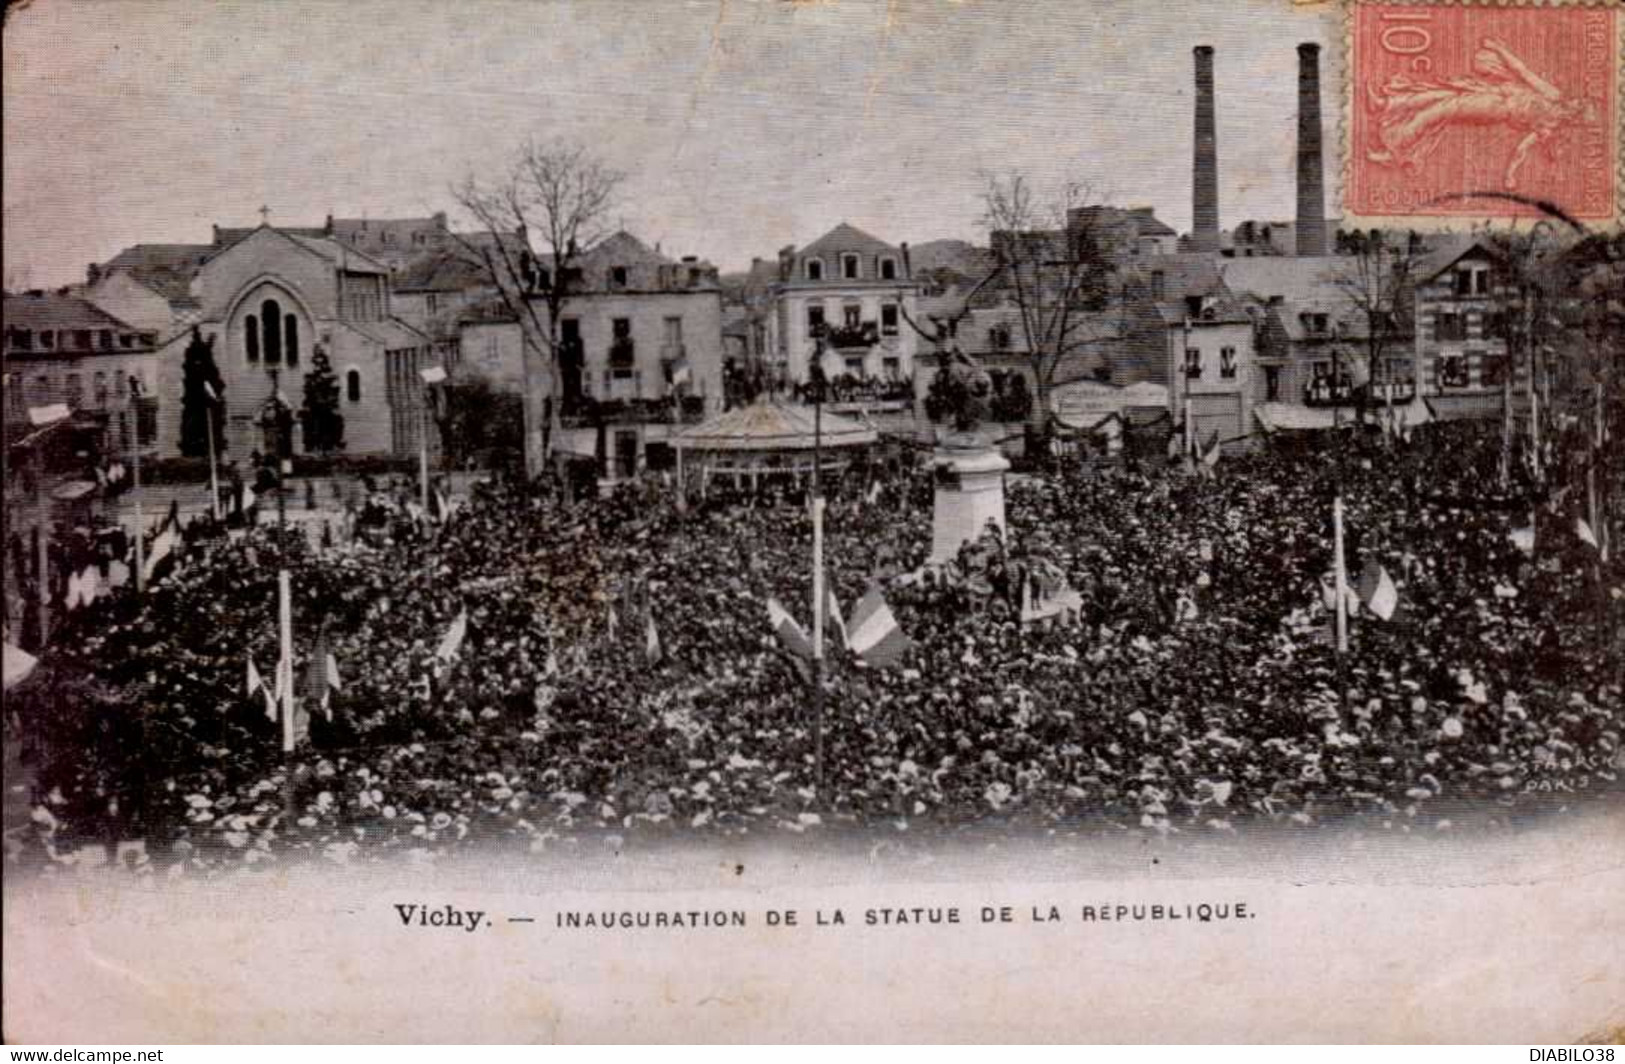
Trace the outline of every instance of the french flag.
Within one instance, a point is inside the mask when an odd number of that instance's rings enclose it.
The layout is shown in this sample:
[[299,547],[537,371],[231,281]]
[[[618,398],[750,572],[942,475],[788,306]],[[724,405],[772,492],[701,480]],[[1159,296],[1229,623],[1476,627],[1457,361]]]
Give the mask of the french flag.
[[902,631],[878,588],[871,588],[855,607],[848,629],[848,645],[865,666],[883,668],[894,665],[913,644]]
[[812,645],[807,633],[776,599],[769,598],[767,602],[767,610],[770,625],[783,648],[796,657],[802,659],[811,660],[813,653]]

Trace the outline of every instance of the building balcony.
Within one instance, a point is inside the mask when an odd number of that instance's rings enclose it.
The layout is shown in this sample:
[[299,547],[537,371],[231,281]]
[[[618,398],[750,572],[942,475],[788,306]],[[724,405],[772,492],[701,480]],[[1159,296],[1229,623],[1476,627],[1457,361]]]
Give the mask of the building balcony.
[[662,425],[697,424],[705,417],[705,396],[668,397],[662,398],[603,398],[581,397],[561,415],[561,424],[569,430],[607,425],[657,424]]
[[1315,378],[1305,386],[1304,405],[1310,407],[1323,407],[1353,405],[1363,400],[1370,405],[1401,405],[1413,402],[1416,396],[1416,386],[1413,380],[1373,383],[1356,387],[1348,376],[1334,380],[1328,377]]
[[864,322],[855,325],[847,326],[830,325],[826,327],[823,334],[826,342],[829,346],[836,349],[851,348],[869,348],[879,342],[879,330],[876,322]]

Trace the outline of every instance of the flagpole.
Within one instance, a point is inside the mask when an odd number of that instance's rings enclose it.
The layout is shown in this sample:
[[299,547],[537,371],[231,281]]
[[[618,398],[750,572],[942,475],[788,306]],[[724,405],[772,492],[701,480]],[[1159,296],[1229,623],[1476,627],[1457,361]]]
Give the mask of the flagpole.
[[426,384],[422,389],[422,397],[420,401],[419,416],[420,449],[419,460],[420,486],[420,501],[426,520],[430,512],[429,501],[428,450],[427,427],[427,406],[429,398],[428,387]]
[[141,379],[133,374],[129,380],[131,397],[132,431],[132,497],[136,533],[134,538],[135,582],[137,595],[144,594],[145,587],[144,561],[145,557],[144,534],[145,530],[141,499],[140,462],[141,449],[140,432],[140,405]]
[[812,474],[813,568],[813,636],[812,645],[814,780],[818,801],[823,802],[824,761],[823,752],[823,642],[824,590],[822,525],[823,507],[820,478],[821,456],[821,411],[824,383],[821,361],[823,346],[821,339],[816,346],[816,362],[813,370],[814,432],[814,462]]
[[214,404],[212,400],[206,407],[208,446],[210,469],[211,513],[217,522],[220,518],[218,467],[215,436]]
[[292,642],[291,575],[286,568],[279,571],[278,579],[279,597],[279,677],[281,690],[282,748],[284,755],[293,755],[296,739],[294,715],[295,711]]
[[1334,556],[1336,649],[1340,659],[1347,651],[1347,635],[1346,570],[1344,554],[1343,503],[1340,495],[1334,498],[1333,516],[1334,522]]
[[1187,394],[1184,403],[1185,452],[1187,457],[1195,454],[1194,427],[1192,420],[1191,401]]

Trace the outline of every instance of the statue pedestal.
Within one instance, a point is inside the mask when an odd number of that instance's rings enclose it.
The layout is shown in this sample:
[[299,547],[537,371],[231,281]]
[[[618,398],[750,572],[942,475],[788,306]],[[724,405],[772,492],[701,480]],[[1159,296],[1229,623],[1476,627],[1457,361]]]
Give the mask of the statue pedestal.
[[996,449],[985,445],[955,446],[951,443],[937,450],[934,460],[936,481],[932,549],[928,564],[938,565],[954,559],[963,543],[979,538],[991,520],[1003,534],[1005,526],[1004,474],[1011,465]]

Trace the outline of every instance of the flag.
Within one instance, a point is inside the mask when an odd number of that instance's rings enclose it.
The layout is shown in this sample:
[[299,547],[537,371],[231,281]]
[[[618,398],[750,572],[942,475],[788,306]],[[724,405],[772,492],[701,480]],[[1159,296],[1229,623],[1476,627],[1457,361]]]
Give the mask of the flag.
[[671,366],[671,386],[673,390],[690,382],[692,378],[691,366],[685,355],[678,358]]
[[[1322,576],[1322,588],[1323,602],[1327,611],[1336,611],[1336,580],[1335,571],[1329,571]],[[1345,599],[1345,608],[1351,613],[1357,611],[1360,603],[1357,593],[1345,581],[1343,588]]]
[[175,545],[175,530],[167,525],[153,542],[144,563],[143,570],[143,575],[146,580],[151,581],[159,564],[172,553]]
[[447,378],[446,370],[440,366],[432,366],[419,371],[420,378],[425,385],[432,385],[444,382]]
[[320,705],[327,720],[333,719],[330,701],[331,692],[343,689],[335,658],[330,650],[325,630],[319,633],[306,674],[303,698],[306,702],[315,701]]
[[117,589],[126,585],[130,578],[130,568],[123,560],[114,559],[109,566],[108,586],[112,589]]
[[216,403],[219,401],[219,394],[211,382],[205,380],[202,383],[202,388],[209,402]]
[[1397,589],[1384,567],[1373,558],[1366,558],[1359,581],[1359,597],[1371,611],[1384,621],[1391,620],[1398,604]]
[[76,609],[83,604],[80,573],[71,573],[68,578],[64,598],[64,607],[69,610]]
[[32,654],[8,642],[3,646],[3,688],[8,691],[25,680],[34,670],[37,665],[37,660]]
[[652,611],[646,617],[645,655],[649,664],[656,664],[661,660],[663,653],[659,636]]
[[880,493],[880,483],[878,479],[871,480],[866,494],[866,503],[872,505],[875,503]]
[[443,660],[449,660],[456,655],[462,644],[466,635],[467,625],[466,610],[462,610],[457,616],[449,627],[436,652],[436,656]]
[[1526,555],[1533,555],[1536,541],[1535,516],[1532,512],[1528,526],[1512,529],[1509,534],[1510,540],[1519,551]]
[[434,504],[434,512],[433,516],[438,520],[443,521],[449,516],[449,508],[447,500],[444,494],[437,487],[433,493],[432,499]]
[[1183,434],[1177,427],[1169,437],[1167,455],[1170,460],[1180,457],[1183,449]]
[[1576,534],[1580,540],[1595,549],[1600,549],[1598,540],[1593,530],[1587,521],[1582,518],[1577,518],[1576,525]]
[[864,664],[873,667],[884,667],[895,664],[912,644],[898,625],[878,587],[869,590],[855,608],[852,623],[849,628],[850,648]]
[[839,636],[842,647],[847,647],[849,639],[847,627],[832,587],[826,586],[826,607],[829,621],[834,627]]
[[1205,466],[1211,468],[1217,465],[1221,454],[1219,435],[1215,430],[1209,443],[1202,453],[1201,460]]
[[240,510],[245,512],[256,504],[256,496],[252,488],[245,484],[242,489],[241,504]]
[[91,605],[101,593],[101,576],[99,568],[94,564],[88,566],[80,575],[80,591],[82,602],[85,606]]
[[768,598],[767,607],[769,623],[784,649],[798,658],[811,659],[813,651],[811,641],[806,632],[776,599]]
[[251,658],[247,658],[246,672],[246,697],[251,697],[265,686],[264,680]]

